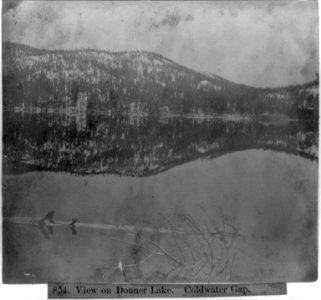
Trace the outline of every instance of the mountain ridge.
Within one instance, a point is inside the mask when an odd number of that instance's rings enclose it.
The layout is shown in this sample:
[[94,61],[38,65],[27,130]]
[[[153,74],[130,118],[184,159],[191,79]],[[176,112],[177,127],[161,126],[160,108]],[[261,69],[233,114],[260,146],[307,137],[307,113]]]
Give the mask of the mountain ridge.
[[[202,72],[185,66],[159,53],[146,50],[114,51],[99,49],[90,48],[68,49],[51,49],[39,48],[25,44],[17,43],[16,42],[4,41],[3,44],[8,47],[12,47],[12,46],[25,48],[30,51],[49,52],[55,53],[64,52],[71,52],[69,53],[78,52],[93,52],[111,54],[115,55],[134,54],[139,54],[143,53],[158,56],[163,59],[180,67],[189,71],[196,72],[200,74],[214,79],[213,76],[217,79],[225,81],[234,84],[247,87],[256,88],[248,85],[244,84],[237,83],[227,79],[214,73],[208,72]],[[2,47],[5,48],[7,47]]]
[[[25,44],[15,42],[7,41],[3,41],[3,46],[11,47],[13,46],[26,48],[33,51],[48,52],[56,53],[63,52],[93,52],[119,55],[126,54],[137,54],[144,53],[152,55],[158,56],[165,60],[189,71],[192,71],[211,78],[212,79],[216,79],[231,83],[236,85],[260,90],[271,89],[279,89],[300,86],[304,86],[314,81],[315,80],[305,82],[300,84],[293,84],[269,87],[270,86],[262,87],[253,86],[246,84],[240,83],[230,80],[215,73],[211,72],[203,72],[183,65],[157,52],[150,51],[146,50],[133,50],[113,51],[101,49],[89,48],[65,49],[51,49],[39,48]],[[3,50],[6,50],[5,47],[3,47]],[[6,55],[5,51],[3,55],[4,56]]]

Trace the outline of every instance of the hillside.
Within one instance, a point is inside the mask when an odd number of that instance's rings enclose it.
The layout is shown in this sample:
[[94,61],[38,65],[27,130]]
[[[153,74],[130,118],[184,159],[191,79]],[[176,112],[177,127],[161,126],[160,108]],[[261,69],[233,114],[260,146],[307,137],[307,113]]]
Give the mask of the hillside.
[[280,113],[292,117],[318,118],[318,80],[302,85],[271,89],[257,88],[236,84],[214,74],[206,74],[195,71],[180,65],[158,54],[144,51],[122,52],[111,52],[88,49],[74,50],[43,50],[8,42],[4,42],[3,47],[3,95],[4,107],[8,109],[23,105],[43,108],[56,107],[60,108],[76,104],[80,94],[85,94],[88,99],[87,106],[87,112],[101,112],[106,111],[113,112],[150,113],[157,114],[161,112],[177,114],[216,114],[231,113],[259,115],[265,113]]

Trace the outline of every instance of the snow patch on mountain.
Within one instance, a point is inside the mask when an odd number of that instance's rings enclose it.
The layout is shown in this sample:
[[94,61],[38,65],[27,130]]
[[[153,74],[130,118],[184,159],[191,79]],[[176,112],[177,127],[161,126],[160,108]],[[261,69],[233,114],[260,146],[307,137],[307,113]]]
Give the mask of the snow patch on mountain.
[[197,88],[198,89],[202,89],[207,91],[211,90],[220,91],[222,90],[222,87],[214,84],[210,82],[207,80],[202,80],[202,81],[198,83]]
[[318,86],[314,86],[307,89],[308,94],[309,93],[313,95],[313,96],[317,96],[319,94],[319,90]]

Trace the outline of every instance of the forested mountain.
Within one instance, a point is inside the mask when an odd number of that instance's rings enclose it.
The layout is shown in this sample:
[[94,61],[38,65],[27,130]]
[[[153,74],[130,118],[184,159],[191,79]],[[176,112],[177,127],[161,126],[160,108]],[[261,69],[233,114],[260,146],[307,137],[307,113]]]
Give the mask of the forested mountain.
[[182,66],[158,54],[144,51],[120,52],[111,52],[88,49],[74,50],[42,50],[19,44],[8,42],[3,42],[3,101],[5,110],[19,106],[30,106],[42,108],[61,108],[76,104],[80,94],[85,95],[88,100],[86,109],[88,113],[97,113],[107,111],[114,113],[149,113],[158,114],[164,112],[168,114],[213,114],[234,113],[251,115],[270,114],[284,114],[291,117],[307,118],[318,118],[318,77],[315,81],[302,85],[271,89],[256,88],[237,84],[224,79],[216,75],[201,73]]

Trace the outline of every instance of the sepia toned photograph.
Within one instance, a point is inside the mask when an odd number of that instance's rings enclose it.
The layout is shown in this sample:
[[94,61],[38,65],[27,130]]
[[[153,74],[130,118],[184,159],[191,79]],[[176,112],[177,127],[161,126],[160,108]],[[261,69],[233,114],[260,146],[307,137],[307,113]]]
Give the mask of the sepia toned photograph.
[[2,226],[3,257],[2,276],[4,283],[46,283],[51,282],[82,283],[135,283],[310,282],[318,279],[318,194],[319,78],[318,3],[314,1],[38,1],[3,0],[2,5]]

